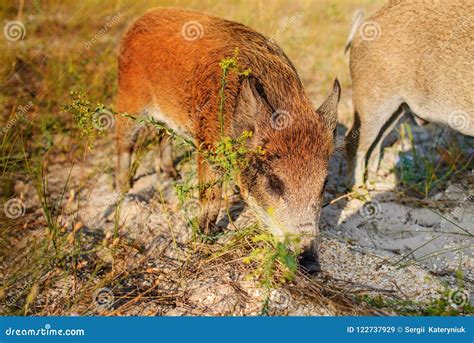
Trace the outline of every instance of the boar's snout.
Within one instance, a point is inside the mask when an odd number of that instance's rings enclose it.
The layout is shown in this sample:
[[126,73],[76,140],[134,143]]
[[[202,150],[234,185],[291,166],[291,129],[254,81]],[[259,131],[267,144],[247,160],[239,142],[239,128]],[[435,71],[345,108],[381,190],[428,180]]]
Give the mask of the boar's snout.
[[319,258],[319,219],[321,207],[320,197],[315,198],[311,201],[305,200],[310,205],[302,207],[301,204],[306,202],[296,199],[283,199],[266,210],[261,206],[261,202],[253,201],[249,202],[251,206],[258,215],[263,225],[271,232],[283,242],[289,243],[290,248],[300,253],[299,259],[299,263],[303,270],[311,274],[317,273],[320,269]]
[[321,269],[319,259],[319,248],[317,252],[313,251],[311,247],[308,247],[308,248],[304,250],[302,254],[300,255],[298,260],[300,265],[303,270],[310,274],[314,274],[319,273]]
[[294,231],[299,239],[299,243],[297,245],[299,249],[300,254],[298,257],[298,261],[301,269],[312,275],[317,273],[321,270],[320,266],[319,257],[319,247],[320,241],[318,220],[312,226],[304,224],[303,226],[296,225]]
[[319,247],[320,243],[319,228],[319,211],[317,211],[317,218],[314,222],[310,223],[306,223],[295,225],[294,227],[300,240],[299,248],[301,253],[298,258],[299,266],[300,264],[301,269],[312,275],[317,273],[321,270],[320,266],[319,257]]

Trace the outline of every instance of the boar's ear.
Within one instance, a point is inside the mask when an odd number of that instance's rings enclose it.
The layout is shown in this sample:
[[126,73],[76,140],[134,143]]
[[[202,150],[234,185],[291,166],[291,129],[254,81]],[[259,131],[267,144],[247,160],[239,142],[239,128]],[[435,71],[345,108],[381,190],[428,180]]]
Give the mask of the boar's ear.
[[331,93],[317,110],[316,112],[322,117],[326,126],[330,131],[334,131],[336,127],[337,123],[337,112],[338,104],[340,99],[341,91],[341,87],[337,79],[335,79],[332,92]]
[[255,132],[258,128],[258,121],[265,117],[265,112],[271,113],[271,109],[264,96],[262,87],[254,77],[247,77],[243,80],[237,99],[236,106],[232,123],[232,136],[240,136],[245,131]]

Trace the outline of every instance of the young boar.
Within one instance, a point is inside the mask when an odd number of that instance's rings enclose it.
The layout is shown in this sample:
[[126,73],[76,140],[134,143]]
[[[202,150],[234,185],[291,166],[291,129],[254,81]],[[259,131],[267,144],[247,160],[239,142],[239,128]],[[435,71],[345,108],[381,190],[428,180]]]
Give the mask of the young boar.
[[386,136],[394,127],[401,116],[405,113],[411,113],[419,125],[429,122],[445,125],[466,135],[474,136],[474,2],[466,0],[434,1],[413,1],[393,0],[353,31],[355,35],[350,54],[350,69],[353,85],[354,123],[346,138],[346,145],[349,173],[349,185],[363,186],[367,163],[369,179],[376,173],[380,157],[381,144]]
[[[248,143],[251,147],[264,149],[265,154],[252,156],[248,166],[241,172],[237,181],[243,197],[264,224],[276,235],[297,234],[303,236],[303,248],[311,249],[314,256],[318,251],[313,239],[317,236],[323,189],[327,173],[328,161],[333,150],[333,135],[336,125],[337,107],[340,96],[340,86],[336,79],[332,92],[318,110],[314,110],[294,67],[282,50],[272,41],[244,25],[195,11],[170,8],[153,9],[133,24],[123,39],[119,59],[119,78],[118,111],[133,114],[142,113],[153,117],[170,128],[193,140],[197,146],[210,148],[222,137],[218,115],[219,111],[222,70],[219,64],[223,58],[231,57],[238,47],[238,62],[242,69],[251,69],[250,76],[229,73],[226,81],[224,111],[224,134],[233,138],[240,137],[245,130],[253,133]],[[116,179],[119,187],[130,182],[129,174],[131,155],[133,151],[132,122],[126,118],[119,118],[117,125],[118,166]],[[221,191],[217,185],[201,191],[200,197],[202,208],[199,224],[207,234],[216,230],[216,221],[221,203]],[[198,176],[200,184],[210,184],[219,177],[198,153]],[[172,159],[162,155],[161,168],[167,170],[172,170]],[[171,151],[165,138],[161,145],[164,151]]]

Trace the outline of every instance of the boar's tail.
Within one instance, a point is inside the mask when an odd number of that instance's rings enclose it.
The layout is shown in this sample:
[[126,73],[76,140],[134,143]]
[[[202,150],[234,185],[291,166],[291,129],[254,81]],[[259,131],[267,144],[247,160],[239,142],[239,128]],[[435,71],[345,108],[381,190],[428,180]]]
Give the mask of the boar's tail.
[[365,15],[364,11],[363,11],[359,9],[355,13],[350,33],[346,42],[344,50],[344,54],[346,54],[349,49],[351,48],[353,40],[355,36],[358,31],[361,24],[363,20],[364,15]]

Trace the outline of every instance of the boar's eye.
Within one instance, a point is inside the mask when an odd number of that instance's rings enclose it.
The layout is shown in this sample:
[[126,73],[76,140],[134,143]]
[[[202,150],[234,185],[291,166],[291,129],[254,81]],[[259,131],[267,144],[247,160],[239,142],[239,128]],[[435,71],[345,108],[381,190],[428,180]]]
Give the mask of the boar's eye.
[[284,194],[285,188],[284,182],[277,176],[273,174],[271,174],[267,176],[267,186],[270,192],[271,192],[276,195],[281,196],[285,195]]

